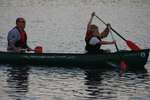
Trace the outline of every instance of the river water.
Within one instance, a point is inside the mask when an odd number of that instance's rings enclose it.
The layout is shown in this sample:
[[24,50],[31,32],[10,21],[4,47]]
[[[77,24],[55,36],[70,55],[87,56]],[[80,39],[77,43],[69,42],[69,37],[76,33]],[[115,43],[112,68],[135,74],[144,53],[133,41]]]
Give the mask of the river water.
[[[0,50],[5,52],[7,45],[7,34],[9,30],[15,26],[15,19],[18,17],[24,17],[27,22],[26,30],[28,34],[28,44],[33,48],[36,46],[42,46],[45,52],[63,52],[84,53],[84,45],[85,47],[84,38],[87,24],[89,20],[91,12],[95,11],[97,15],[107,22],[111,23],[112,27],[118,31],[122,35],[126,38],[133,41],[137,44],[142,48],[150,48],[149,42],[150,36],[149,34],[150,30],[150,0],[82,0],[0,0],[0,44]],[[77,67],[79,66],[75,66],[71,69],[63,68],[59,68],[51,66],[26,66],[0,65],[0,100],[68,100],[150,100],[150,65],[149,60],[145,67],[146,71],[127,72],[120,76],[118,72],[114,70],[84,70]],[[128,49],[124,42],[114,34],[114,36],[120,49]],[[94,18],[93,23],[99,26],[99,30],[102,31],[105,27],[98,19]],[[109,49],[115,52],[115,48],[112,46],[103,46],[104,49]],[[111,40],[110,36],[105,40]]]

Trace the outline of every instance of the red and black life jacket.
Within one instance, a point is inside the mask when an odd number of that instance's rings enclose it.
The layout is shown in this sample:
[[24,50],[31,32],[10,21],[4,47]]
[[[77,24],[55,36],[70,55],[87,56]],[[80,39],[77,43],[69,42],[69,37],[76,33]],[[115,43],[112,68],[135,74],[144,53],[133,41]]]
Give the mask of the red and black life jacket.
[[15,45],[16,47],[27,48],[27,36],[25,31],[23,29],[23,31],[16,27],[19,32],[20,36],[20,38],[16,43]]

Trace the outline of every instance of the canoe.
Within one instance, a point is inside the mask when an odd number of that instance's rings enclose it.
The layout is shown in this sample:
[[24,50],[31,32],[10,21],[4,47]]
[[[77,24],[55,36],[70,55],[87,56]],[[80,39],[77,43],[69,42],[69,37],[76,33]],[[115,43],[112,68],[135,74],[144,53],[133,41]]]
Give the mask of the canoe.
[[85,53],[87,54],[73,53],[43,53],[39,54],[35,53],[16,53],[4,52],[0,52],[0,64],[16,64],[37,65],[56,66],[66,67],[65,66],[72,68],[70,67],[74,66],[84,68],[104,68],[109,66],[110,67],[118,67],[120,63],[121,60],[125,61],[128,66],[128,68],[135,68],[133,69],[140,68],[138,69],[143,68],[146,63],[149,55],[149,49],[142,49],[144,50],[136,51],[123,51],[111,53],[95,54],[91,54]]

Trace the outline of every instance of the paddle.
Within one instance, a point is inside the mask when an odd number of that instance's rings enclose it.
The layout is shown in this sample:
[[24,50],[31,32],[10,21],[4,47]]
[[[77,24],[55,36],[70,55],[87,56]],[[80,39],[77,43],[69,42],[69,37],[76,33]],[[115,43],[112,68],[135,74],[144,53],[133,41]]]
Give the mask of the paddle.
[[[131,41],[129,40],[127,40],[122,36],[115,30],[111,27],[111,30],[115,33],[126,42],[126,43],[131,50],[137,51],[141,50],[141,48]],[[94,16],[97,17],[103,24],[107,25],[103,20],[96,15]]]
[[35,52],[33,53],[42,53],[43,52],[43,48],[41,46],[37,46],[32,50],[30,50]]
[[[125,61],[122,60],[122,56],[119,54],[120,61],[120,65],[121,73],[125,71],[127,68],[127,63],[126,65]],[[115,38],[114,38],[112,33],[110,29],[109,28],[111,36],[113,41],[115,41],[115,40]],[[117,42],[115,42],[115,46],[118,53],[119,51],[119,49],[116,43]],[[111,28],[111,27],[110,26],[110,28]]]
[[[122,60],[122,57],[119,53],[120,65],[121,73],[125,71],[127,67],[127,63],[126,65],[125,61]],[[107,26],[107,24],[97,16],[95,15],[97,18]],[[119,51],[119,49],[116,43],[115,42],[115,46],[118,53]],[[114,42],[115,40],[111,31],[110,31],[112,39],[113,39]],[[112,27],[108,27],[110,28],[109,31],[111,29],[113,32]],[[118,35],[122,37],[120,34]],[[117,34],[118,34],[118,33],[117,32]]]
[[31,50],[26,49],[22,49],[20,50],[24,52],[27,51],[33,51],[35,53],[42,53],[43,52],[43,48],[41,46],[37,46],[33,49],[29,49]]

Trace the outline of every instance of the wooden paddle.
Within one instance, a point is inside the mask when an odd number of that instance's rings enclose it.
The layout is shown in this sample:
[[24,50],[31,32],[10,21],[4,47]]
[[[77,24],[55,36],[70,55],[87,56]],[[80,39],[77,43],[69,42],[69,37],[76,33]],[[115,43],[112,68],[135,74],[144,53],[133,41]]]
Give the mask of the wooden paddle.
[[[138,51],[142,49],[133,42],[129,40],[127,40],[122,36],[115,30],[111,27],[111,30],[115,33],[126,42],[127,45],[131,50]],[[103,24],[107,25],[103,20],[96,15],[94,16],[97,17]]]

